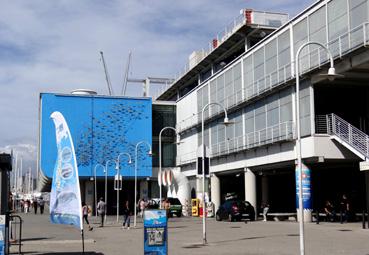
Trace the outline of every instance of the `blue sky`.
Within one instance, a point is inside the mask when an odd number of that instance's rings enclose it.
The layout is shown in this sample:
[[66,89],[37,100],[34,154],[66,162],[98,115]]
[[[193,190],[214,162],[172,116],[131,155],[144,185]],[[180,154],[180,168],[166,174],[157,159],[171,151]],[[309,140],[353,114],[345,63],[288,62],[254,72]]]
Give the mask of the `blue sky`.
[[[108,94],[99,52],[103,50],[114,89],[120,92],[122,84],[125,65],[129,51],[132,51],[132,62],[129,76],[137,78],[152,77],[166,77],[171,78],[183,68],[191,52],[206,47],[213,37],[238,15],[241,9],[248,8],[259,10],[289,13],[291,18],[315,1],[308,0],[272,0],[268,1],[250,0],[191,0],[181,1],[159,0],[130,0],[118,1],[84,0],[57,0],[53,1],[39,0],[15,0],[2,2],[0,10],[0,114],[1,118],[0,133],[0,152],[8,152],[13,147],[23,158],[25,167],[35,169],[38,133],[38,100],[40,92],[50,92],[67,93],[78,88],[87,88],[95,90],[100,94]],[[136,84],[130,84],[127,89],[127,94],[140,97],[142,89]]]

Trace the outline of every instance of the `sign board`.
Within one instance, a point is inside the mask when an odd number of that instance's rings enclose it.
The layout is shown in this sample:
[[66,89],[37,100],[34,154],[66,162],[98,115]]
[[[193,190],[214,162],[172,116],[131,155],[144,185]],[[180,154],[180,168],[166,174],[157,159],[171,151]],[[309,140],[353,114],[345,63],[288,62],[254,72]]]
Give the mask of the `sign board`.
[[[199,157],[197,159],[197,173],[198,175],[202,175],[203,174],[202,169],[202,159],[203,158]],[[205,157],[204,162],[205,160],[205,175],[209,175],[209,161],[210,161],[208,157]]]
[[369,162],[367,161],[363,161],[359,163],[360,169],[360,171],[364,171],[369,170]]
[[144,213],[144,255],[167,255],[168,250],[168,246],[167,221],[166,210],[145,210]]
[[5,222],[6,216],[4,215],[0,215],[0,255],[5,255],[6,242],[5,235]]
[[122,175],[115,175],[114,182],[114,190],[122,190]]

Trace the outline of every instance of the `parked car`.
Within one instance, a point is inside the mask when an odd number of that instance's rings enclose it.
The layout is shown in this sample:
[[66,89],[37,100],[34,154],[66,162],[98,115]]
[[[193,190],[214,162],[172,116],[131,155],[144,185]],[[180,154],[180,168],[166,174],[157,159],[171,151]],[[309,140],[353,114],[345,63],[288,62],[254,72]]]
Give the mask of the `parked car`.
[[237,199],[235,200],[228,200],[223,203],[219,208],[216,213],[216,219],[217,221],[226,220],[232,221],[236,220],[238,221],[247,219],[252,221],[255,220],[255,210],[253,206],[247,201]]
[[168,200],[170,204],[169,213],[169,215],[167,216],[171,217],[175,214],[177,217],[181,217],[182,215],[182,205],[178,198],[173,198],[169,197]]

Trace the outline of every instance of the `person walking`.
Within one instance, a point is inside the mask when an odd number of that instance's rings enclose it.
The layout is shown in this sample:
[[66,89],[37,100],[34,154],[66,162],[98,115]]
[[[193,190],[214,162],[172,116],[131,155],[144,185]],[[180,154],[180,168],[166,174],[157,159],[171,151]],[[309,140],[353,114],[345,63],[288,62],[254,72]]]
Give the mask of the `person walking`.
[[130,209],[129,203],[130,202],[126,201],[124,206],[123,209],[123,220],[122,229],[128,229],[129,231],[130,227],[130,217],[132,214],[131,207]]
[[34,214],[37,214],[38,207],[38,203],[36,198],[32,200],[34,201],[33,202]]
[[93,229],[94,228],[90,226],[88,218],[89,209],[85,202],[82,202],[82,212],[84,221],[88,224],[89,231],[92,231]]
[[101,222],[100,227],[103,227],[104,225],[104,220],[106,212],[106,204],[101,196],[100,200],[97,205],[97,208],[96,208],[99,215],[101,219]]
[[45,201],[44,201],[42,196],[41,196],[38,201],[38,204],[40,208],[40,214],[43,214],[44,210]]

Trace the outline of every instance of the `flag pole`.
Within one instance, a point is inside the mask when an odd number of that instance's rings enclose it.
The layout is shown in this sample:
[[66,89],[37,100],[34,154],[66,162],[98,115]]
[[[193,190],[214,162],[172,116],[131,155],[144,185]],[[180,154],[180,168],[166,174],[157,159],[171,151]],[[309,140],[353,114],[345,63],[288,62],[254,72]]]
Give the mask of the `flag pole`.
[[82,244],[82,254],[85,254],[84,250],[85,252],[84,245],[84,231],[85,230],[81,229]]

